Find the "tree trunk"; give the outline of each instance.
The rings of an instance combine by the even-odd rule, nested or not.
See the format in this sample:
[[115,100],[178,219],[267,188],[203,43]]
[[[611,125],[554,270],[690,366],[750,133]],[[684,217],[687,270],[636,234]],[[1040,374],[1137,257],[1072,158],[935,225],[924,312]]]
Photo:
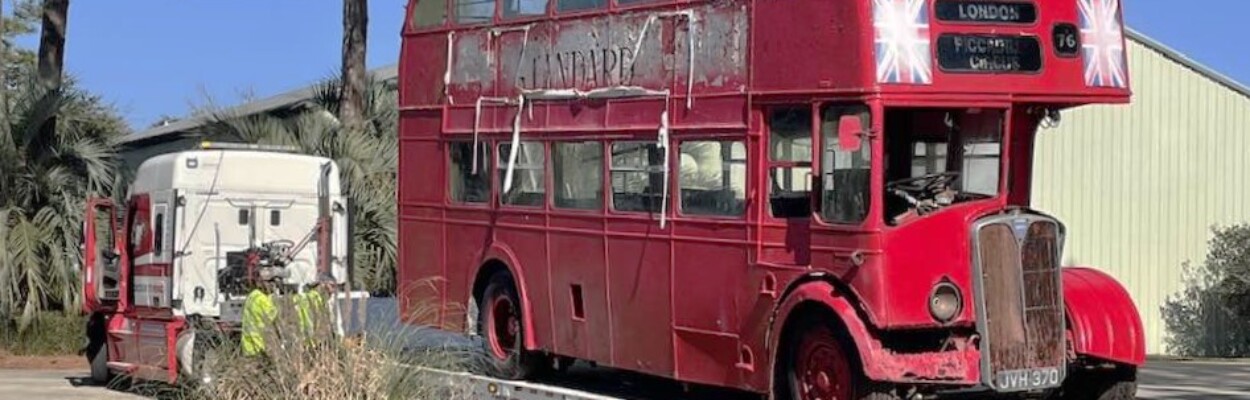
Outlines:
[[[43,0],[41,39],[38,51],[38,82],[45,89],[49,91],[58,91],[62,88],[66,34],[69,0]],[[49,143],[56,135],[57,117],[54,113],[40,126],[39,135],[40,139],[34,143]]]
[[56,90],[61,88],[63,80],[63,72],[69,0],[43,0],[41,40],[38,51],[38,72],[39,82],[46,88],[50,90]]
[[9,111],[8,102],[8,91],[7,70],[8,65],[7,61],[8,49],[3,39],[3,34],[5,31],[5,27],[3,15],[3,7],[4,1],[0,0],[0,136],[0,140],[8,140],[9,125],[8,124],[8,115]]
[[343,43],[342,50],[340,119],[349,133],[361,133],[364,126],[363,116],[366,73],[366,67],[365,63],[368,19],[367,0],[343,0]]

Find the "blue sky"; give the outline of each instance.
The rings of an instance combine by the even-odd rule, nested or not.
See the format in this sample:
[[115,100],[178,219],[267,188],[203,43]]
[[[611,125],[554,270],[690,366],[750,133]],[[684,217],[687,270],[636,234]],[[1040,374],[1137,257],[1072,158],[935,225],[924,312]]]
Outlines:
[[[138,131],[153,123],[162,115],[183,116],[192,104],[203,104],[209,96],[224,106],[238,102],[246,92],[263,97],[294,89],[337,73],[341,42],[341,0],[244,0],[222,1],[196,0],[85,0],[71,4],[66,67],[88,89],[110,100]],[[1244,32],[1236,30],[1250,10],[1250,0],[1124,0],[1128,25],[1241,82],[1250,82],[1250,52],[1244,51]],[[396,62],[398,55],[404,0],[370,0],[368,64],[371,68]],[[34,37],[22,42],[34,45]]]

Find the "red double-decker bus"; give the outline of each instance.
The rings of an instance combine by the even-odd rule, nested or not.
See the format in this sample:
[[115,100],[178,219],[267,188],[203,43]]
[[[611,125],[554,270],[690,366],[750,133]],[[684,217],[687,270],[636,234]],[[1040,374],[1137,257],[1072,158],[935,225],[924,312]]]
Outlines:
[[1034,139],[1071,107],[1129,102],[1130,94],[1119,0],[792,0],[414,0],[409,4],[400,65],[399,273],[405,311],[436,303],[443,311],[415,321],[480,336],[503,377],[520,378],[574,359],[691,382],[744,389],[786,399],[892,398],[977,392],[1132,398],[1145,351],[1140,318],[1125,289],[1095,268],[1061,266],[1064,224],[1029,204]]

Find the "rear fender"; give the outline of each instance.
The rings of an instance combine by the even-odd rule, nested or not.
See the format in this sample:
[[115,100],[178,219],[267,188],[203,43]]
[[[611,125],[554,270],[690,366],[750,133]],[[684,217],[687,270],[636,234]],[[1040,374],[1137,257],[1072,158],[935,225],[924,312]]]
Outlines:
[[1130,295],[1113,277],[1096,269],[1085,267],[1068,267],[1063,269],[1062,280],[1069,333],[1073,351],[1080,356],[1136,366],[1142,366],[1145,362],[1145,341],[1142,321]]

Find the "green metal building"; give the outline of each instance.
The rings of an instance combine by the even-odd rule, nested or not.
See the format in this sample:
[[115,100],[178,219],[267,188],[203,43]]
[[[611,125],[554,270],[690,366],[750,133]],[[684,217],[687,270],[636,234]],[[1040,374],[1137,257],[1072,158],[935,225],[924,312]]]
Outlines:
[[1069,265],[1089,265],[1105,270],[1126,285],[1141,313],[1147,334],[1148,354],[1170,354],[1165,338],[1168,334],[1161,309],[1168,297],[1184,289],[1183,264],[1205,262],[1212,226],[1250,222],[1250,89],[1139,33],[1129,31],[1130,82],[1134,93],[1131,104],[1119,106],[1091,106],[1065,112],[1060,127],[1038,133],[1033,190],[1034,206],[1056,216],[1068,226],[1064,260]]

